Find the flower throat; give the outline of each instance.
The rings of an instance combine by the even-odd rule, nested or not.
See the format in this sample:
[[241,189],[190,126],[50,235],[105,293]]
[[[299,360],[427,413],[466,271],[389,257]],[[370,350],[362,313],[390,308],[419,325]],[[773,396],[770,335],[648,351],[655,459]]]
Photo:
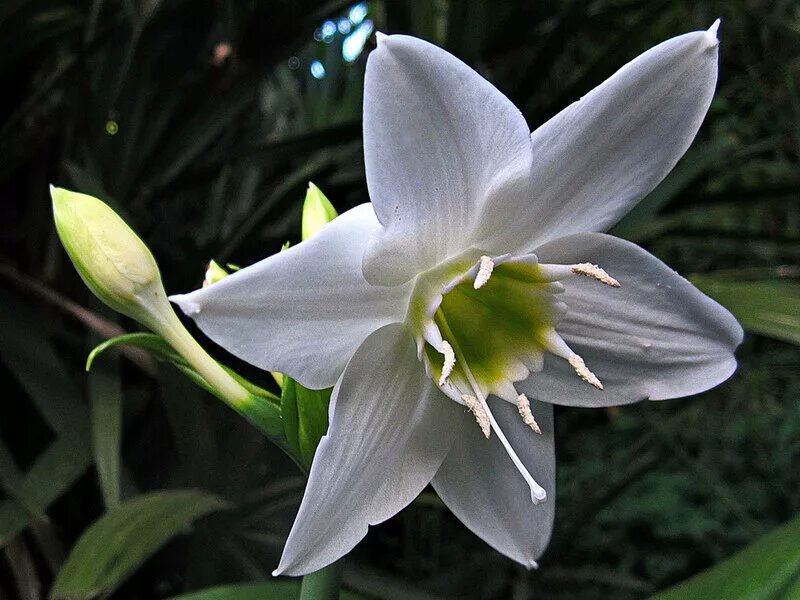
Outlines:
[[559,280],[574,276],[586,276],[612,287],[619,287],[619,283],[598,266],[587,263],[568,265],[540,264],[535,255],[489,257],[473,251],[442,264],[421,275],[416,284],[409,307],[408,319],[415,336],[419,356],[428,374],[445,394],[471,411],[484,436],[489,438],[493,430],[530,488],[532,501],[536,504],[545,500],[547,494],[532,478],[503,433],[487,404],[487,396],[493,395],[517,405],[521,420],[537,433],[542,433],[532,413],[529,399],[517,391],[514,384],[526,379],[530,373],[542,370],[545,351],[565,359],[583,380],[602,391],[602,383],[556,331],[556,325],[566,311],[566,304],[557,298],[565,290]]

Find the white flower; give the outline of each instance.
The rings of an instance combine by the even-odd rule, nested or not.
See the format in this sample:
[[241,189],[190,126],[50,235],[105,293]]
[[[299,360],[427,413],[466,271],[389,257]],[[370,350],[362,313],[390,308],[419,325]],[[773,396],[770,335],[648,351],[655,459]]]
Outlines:
[[335,385],[330,410],[330,425],[314,459],[305,495],[276,573],[297,575],[317,570],[347,553],[367,533],[367,527],[395,515],[430,482],[450,509],[479,536],[502,553],[531,568],[548,543],[554,512],[553,404],[598,407],[680,397],[703,391],[727,379],[736,367],[733,351],[743,338],[740,326],[726,311],[653,256],[629,242],[596,232],[610,227],[667,174],[690,145],[711,102],[717,75],[717,22],[711,29],[675,37],[649,50],[531,134],[521,113],[491,84],[444,50],[410,36],[382,36],[367,65],[364,104],[364,140],[367,181],[372,201],[341,215],[312,239],[236,273],[213,286],[173,298],[209,336],[236,355],[265,369],[285,372],[311,389]]

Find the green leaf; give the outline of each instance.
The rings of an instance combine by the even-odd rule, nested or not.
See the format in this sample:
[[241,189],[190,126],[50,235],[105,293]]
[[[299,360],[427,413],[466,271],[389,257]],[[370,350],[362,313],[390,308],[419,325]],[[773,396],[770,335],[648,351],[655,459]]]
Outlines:
[[15,501],[36,521],[40,523],[44,523],[48,520],[46,515],[35,502],[33,502],[21,494],[18,490],[22,485],[24,481],[23,473],[19,469],[11,453],[1,437],[0,440],[0,487],[7,496]]
[[[0,357],[25,391],[44,420],[58,436],[36,459],[26,474],[9,479],[6,475],[3,482],[8,486],[9,498],[0,503],[0,546],[4,545],[36,520],[43,521],[48,506],[60,497],[86,472],[92,461],[91,447],[86,442],[89,437],[89,412],[83,400],[81,391],[75,386],[42,326],[42,320],[14,296],[2,291],[0,297]],[[6,460],[6,468],[12,465]]]
[[[301,580],[277,580],[262,583],[240,584],[213,587],[168,598],[168,600],[292,600],[300,597]],[[342,591],[339,596],[340,600],[358,600],[364,597],[352,592]]]
[[151,493],[123,503],[112,509],[89,527],[83,534],[72,549],[52,588],[50,596],[53,600],[69,599],[80,600],[110,594],[129,576],[170,539],[184,531],[193,521],[207,514],[227,507],[227,503],[217,496],[198,490],[175,490]]
[[[121,492],[121,453],[123,422],[123,393],[119,368],[119,356],[111,356],[104,368],[90,372],[88,378],[88,392],[91,411],[92,445],[96,468],[105,507],[109,509],[119,504]],[[113,314],[102,307],[98,301],[94,300],[94,308],[114,320]],[[90,333],[89,338],[90,342],[98,342],[98,337]]]
[[14,491],[17,496],[25,498],[25,507],[10,499],[0,503],[0,546],[4,545],[29,525],[32,519],[31,510],[36,506],[40,515],[48,506],[66,492],[88,468],[92,461],[91,447],[87,442],[90,436],[89,423],[84,423],[72,429],[62,432],[36,460]]
[[119,377],[118,357],[114,357],[109,369],[97,369],[89,374],[89,395],[91,403],[92,445],[102,493],[106,509],[115,506],[120,502],[120,483],[123,391]]
[[730,310],[747,331],[771,337],[796,344],[800,344],[800,284],[791,281],[779,280],[744,281],[721,275],[692,276],[691,281],[701,290]]
[[328,425],[328,409],[332,389],[310,390],[288,377],[284,376],[283,390],[281,400],[281,413],[284,431],[288,446],[299,456],[301,466],[308,470],[321,437],[325,435]]
[[49,427],[55,432],[59,432],[79,427],[88,421],[88,409],[82,399],[82,394],[71,378],[42,326],[42,320],[14,296],[0,291],[0,357],[18,380]]
[[731,600],[788,600],[796,597],[798,581],[800,577],[800,546],[797,542],[800,537],[800,517],[796,517],[791,521],[761,537],[757,541],[727,560],[674,587],[652,597],[651,600],[713,600],[723,598]]
[[180,362],[183,366],[188,365],[172,348],[165,340],[156,334],[146,333],[130,333],[111,338],[99,344],[89,353],[86,363],[86,372],[90,371],[96,358],[108,349],[113,348],[119,345],[130,345],[144,349],[151,353],[156,359],[167,362]]

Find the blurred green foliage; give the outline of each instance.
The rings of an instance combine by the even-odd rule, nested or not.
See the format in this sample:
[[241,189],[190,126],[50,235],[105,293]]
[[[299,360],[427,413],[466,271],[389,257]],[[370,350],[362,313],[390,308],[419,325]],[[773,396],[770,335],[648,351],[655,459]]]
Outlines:
[[[318,42],[313,36],[326,20],[346,16],[352,3],[329,0],[214,0],[5,0],[0,6],[0,220],[0,375],[3,391],[0,425],[0,597],[45,598],[79,536],[93,523],[159,489],[196,488],[225,499],[230,508],[196,521],[189,535],[177,536],[158,552],[152,547],[113,593],[115,598],[162,598],[214,585],[266,580],[275,564],[305,484],[301,471],[255,429],[173,370],[132,346],[101,354],[88,377],[83,372],[84,358],[95,342],[136,329],[93,302],[57,242],[49,207],[48,183],[63,185],[106,199],[140,233],[158,259],[170,293],[200,286],[208,259],[248,264],[300,238],[300,206],[309,180],[319,184],[340,212],[367,199],[360,140],[360,108],[365,52],[350,64],[341,59],[343,32]],[[520,106],[533,129],[649,46],[722,17],[720,83],[699,138],[675,170],[614,232],[644,245],[732,309],[751,333],[739,353],[740,372],[724,386],[691,399],[601,411],[557,410],[558,508],[553,542],[538,572],[528,573],[476,539],[428,492],[400,516],[374,529],[345,566],[345,586],[369,598],[643,598],[722,560],[800,511],[800,354],[797,349],[800,270],[800,9],[792,0],[598,0],[592,1],[372,0],[367,15],[381,31],[413,33],[442,45],[483,73]],[[271,378],[218,351],[218,356],[262,386],[276,390]],[[315,59],[327,70],[322,80],[309,73]],[[213,598],[237,597],[223,589]]]

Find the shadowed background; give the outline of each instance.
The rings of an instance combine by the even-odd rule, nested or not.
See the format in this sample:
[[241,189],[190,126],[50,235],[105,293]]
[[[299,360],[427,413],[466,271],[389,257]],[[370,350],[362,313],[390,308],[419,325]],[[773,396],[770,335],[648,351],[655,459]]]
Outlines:
[[[366,598],[643,598],[717,563],[800,511],[800,266],[800,11],[795,1],[527,1],[459,0],[353,1],[5,0],[0,6],[0,383],[0,598],[44,598],[79,535],[108,509],[157,489],[199,489],[118,543],[132,574],[97,592],[117,598],[161,598],[217,584],[265,580],[275,565],[302,493],[304,478],[292,463],[247,423],[163,364],[139,352],[106,353],[87,376],[83,367],[87,352],[102,339],[138,327],[101,306],[82,284],[55,236],[48,191],[50,182],[97,196],[110,203],[147,242],[159,262],[168,293],[198,288],[208,259],[247,265],[300,239],[300,207],[309,179],[320,187],[340,212],[367,200],[362,153],[360,113],[364,64],[376,31],[411,33],[443,46],[487,77],[518,106],[533,129],[654,43],[722,19],[720,80],[715,100],[695,143],[673,173],[613,231],[649,249],[734,312],[748,331],[737,374],[725,385],[690,399],[601,410],[557,409],[558,507],[553,540],[538,572],[528,573],[471,535],[429,490],[397,517],[374,529],[346,561],[345,586]],[[136,557],[133,548],[172,517],[176,524],[162,549]],[[208,344],[217,357],[267,387],[273,380]],[[227,508],[203,511],[211,495],[227,500]]]

